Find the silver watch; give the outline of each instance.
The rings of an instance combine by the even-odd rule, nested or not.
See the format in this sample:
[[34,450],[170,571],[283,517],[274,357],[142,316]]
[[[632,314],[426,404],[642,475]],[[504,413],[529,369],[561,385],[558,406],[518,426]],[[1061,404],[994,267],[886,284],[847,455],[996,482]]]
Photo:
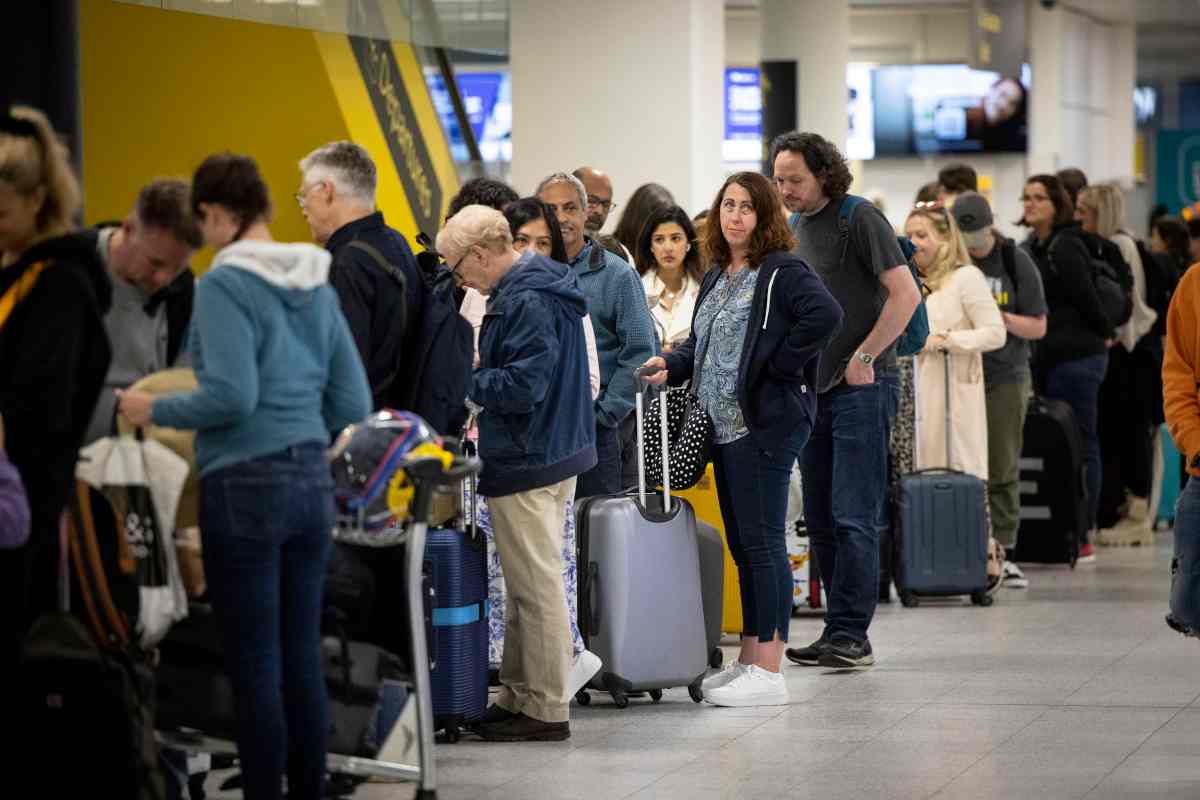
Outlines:
[[863,363],[869,366],[873,364],[875,357],[870,354],[861,351],[855,352],[855,357]]

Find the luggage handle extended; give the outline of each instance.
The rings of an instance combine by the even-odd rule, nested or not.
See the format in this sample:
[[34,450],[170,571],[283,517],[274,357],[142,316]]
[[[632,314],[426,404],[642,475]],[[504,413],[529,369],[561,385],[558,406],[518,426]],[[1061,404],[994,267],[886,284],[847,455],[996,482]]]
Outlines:
[[[635,401],[636,427],[638,451],[638,497],[643,510],[649,512],[646,493],[645,458],[645,434],[644,399],[645,387],[650,385],[645,381],[642,369],[637,369],[635,374],[638,385]],[[669,436],[668,414],[665,389],[659,386],[660,438],[663,479],[663,514],[669,514],[671,509],[669,455]]]

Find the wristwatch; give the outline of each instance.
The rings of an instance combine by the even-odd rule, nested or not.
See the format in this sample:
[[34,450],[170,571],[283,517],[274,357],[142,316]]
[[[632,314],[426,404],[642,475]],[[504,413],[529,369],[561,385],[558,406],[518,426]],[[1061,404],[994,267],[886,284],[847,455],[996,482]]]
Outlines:
[[875,358],[873,355],[861,351],[855,352],[855,357],[863,363],[868,366],[872,365]]

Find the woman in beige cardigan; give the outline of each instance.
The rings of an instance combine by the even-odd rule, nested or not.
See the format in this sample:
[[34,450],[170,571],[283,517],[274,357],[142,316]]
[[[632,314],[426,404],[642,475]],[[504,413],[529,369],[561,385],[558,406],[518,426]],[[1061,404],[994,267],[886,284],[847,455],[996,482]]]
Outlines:
[[[931,294],[926,299],[930,334],[916,364],[917,469],[950,466],[986,481],[988,476],[987,428],[982,353],[1003,347],[1006,339],[1005,324],[983,273],[973,265],[952,215],[938,203],[914,208],[906,221],[906,232],[916,248],[915,261]],[[946,465],[945,384],[947,369],[944,353],[948,351],[952,422],[951,428],[952,464]]]

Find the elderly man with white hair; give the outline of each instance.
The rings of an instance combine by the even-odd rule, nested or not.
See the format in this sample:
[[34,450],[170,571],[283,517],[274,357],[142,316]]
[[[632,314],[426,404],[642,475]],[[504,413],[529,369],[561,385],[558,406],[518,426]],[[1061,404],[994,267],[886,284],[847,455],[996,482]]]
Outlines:
[[566,502],[574,495],[577,476],[596,465],[595,428],[586,345],[581,321],[588,306],[571,269],[530,249],[521,254],[514,250],[511,229],[502,212],[474,204],[453,215],[437,238],[437,248],[450,266],[456,281],[489,297],[479,342],[479,364],[472,381],[467,404],[478,411],[479,451],[483,464],[478,493],[488,498],[495,538],[507,588],[506,631],[500,678],[503,688],[481,724],[481,736],[490,741],[560,741],[569,737],[569,694],[567,679],[574,653],[561,574]]
[[299,162],[303,182],[295,196],[317,242],[333,255],[329,281],[337,293],[368,375],[374,409],[408,406],[400,400],[406,387],[402,376],[413,372],[405,369],[404,356],[411,352],[425,300],[425,286],[410,246],[402,234],[386,225],[382,213],[376,210],[376,167],[368,152],[360,146],[343,140],[321,146]]

